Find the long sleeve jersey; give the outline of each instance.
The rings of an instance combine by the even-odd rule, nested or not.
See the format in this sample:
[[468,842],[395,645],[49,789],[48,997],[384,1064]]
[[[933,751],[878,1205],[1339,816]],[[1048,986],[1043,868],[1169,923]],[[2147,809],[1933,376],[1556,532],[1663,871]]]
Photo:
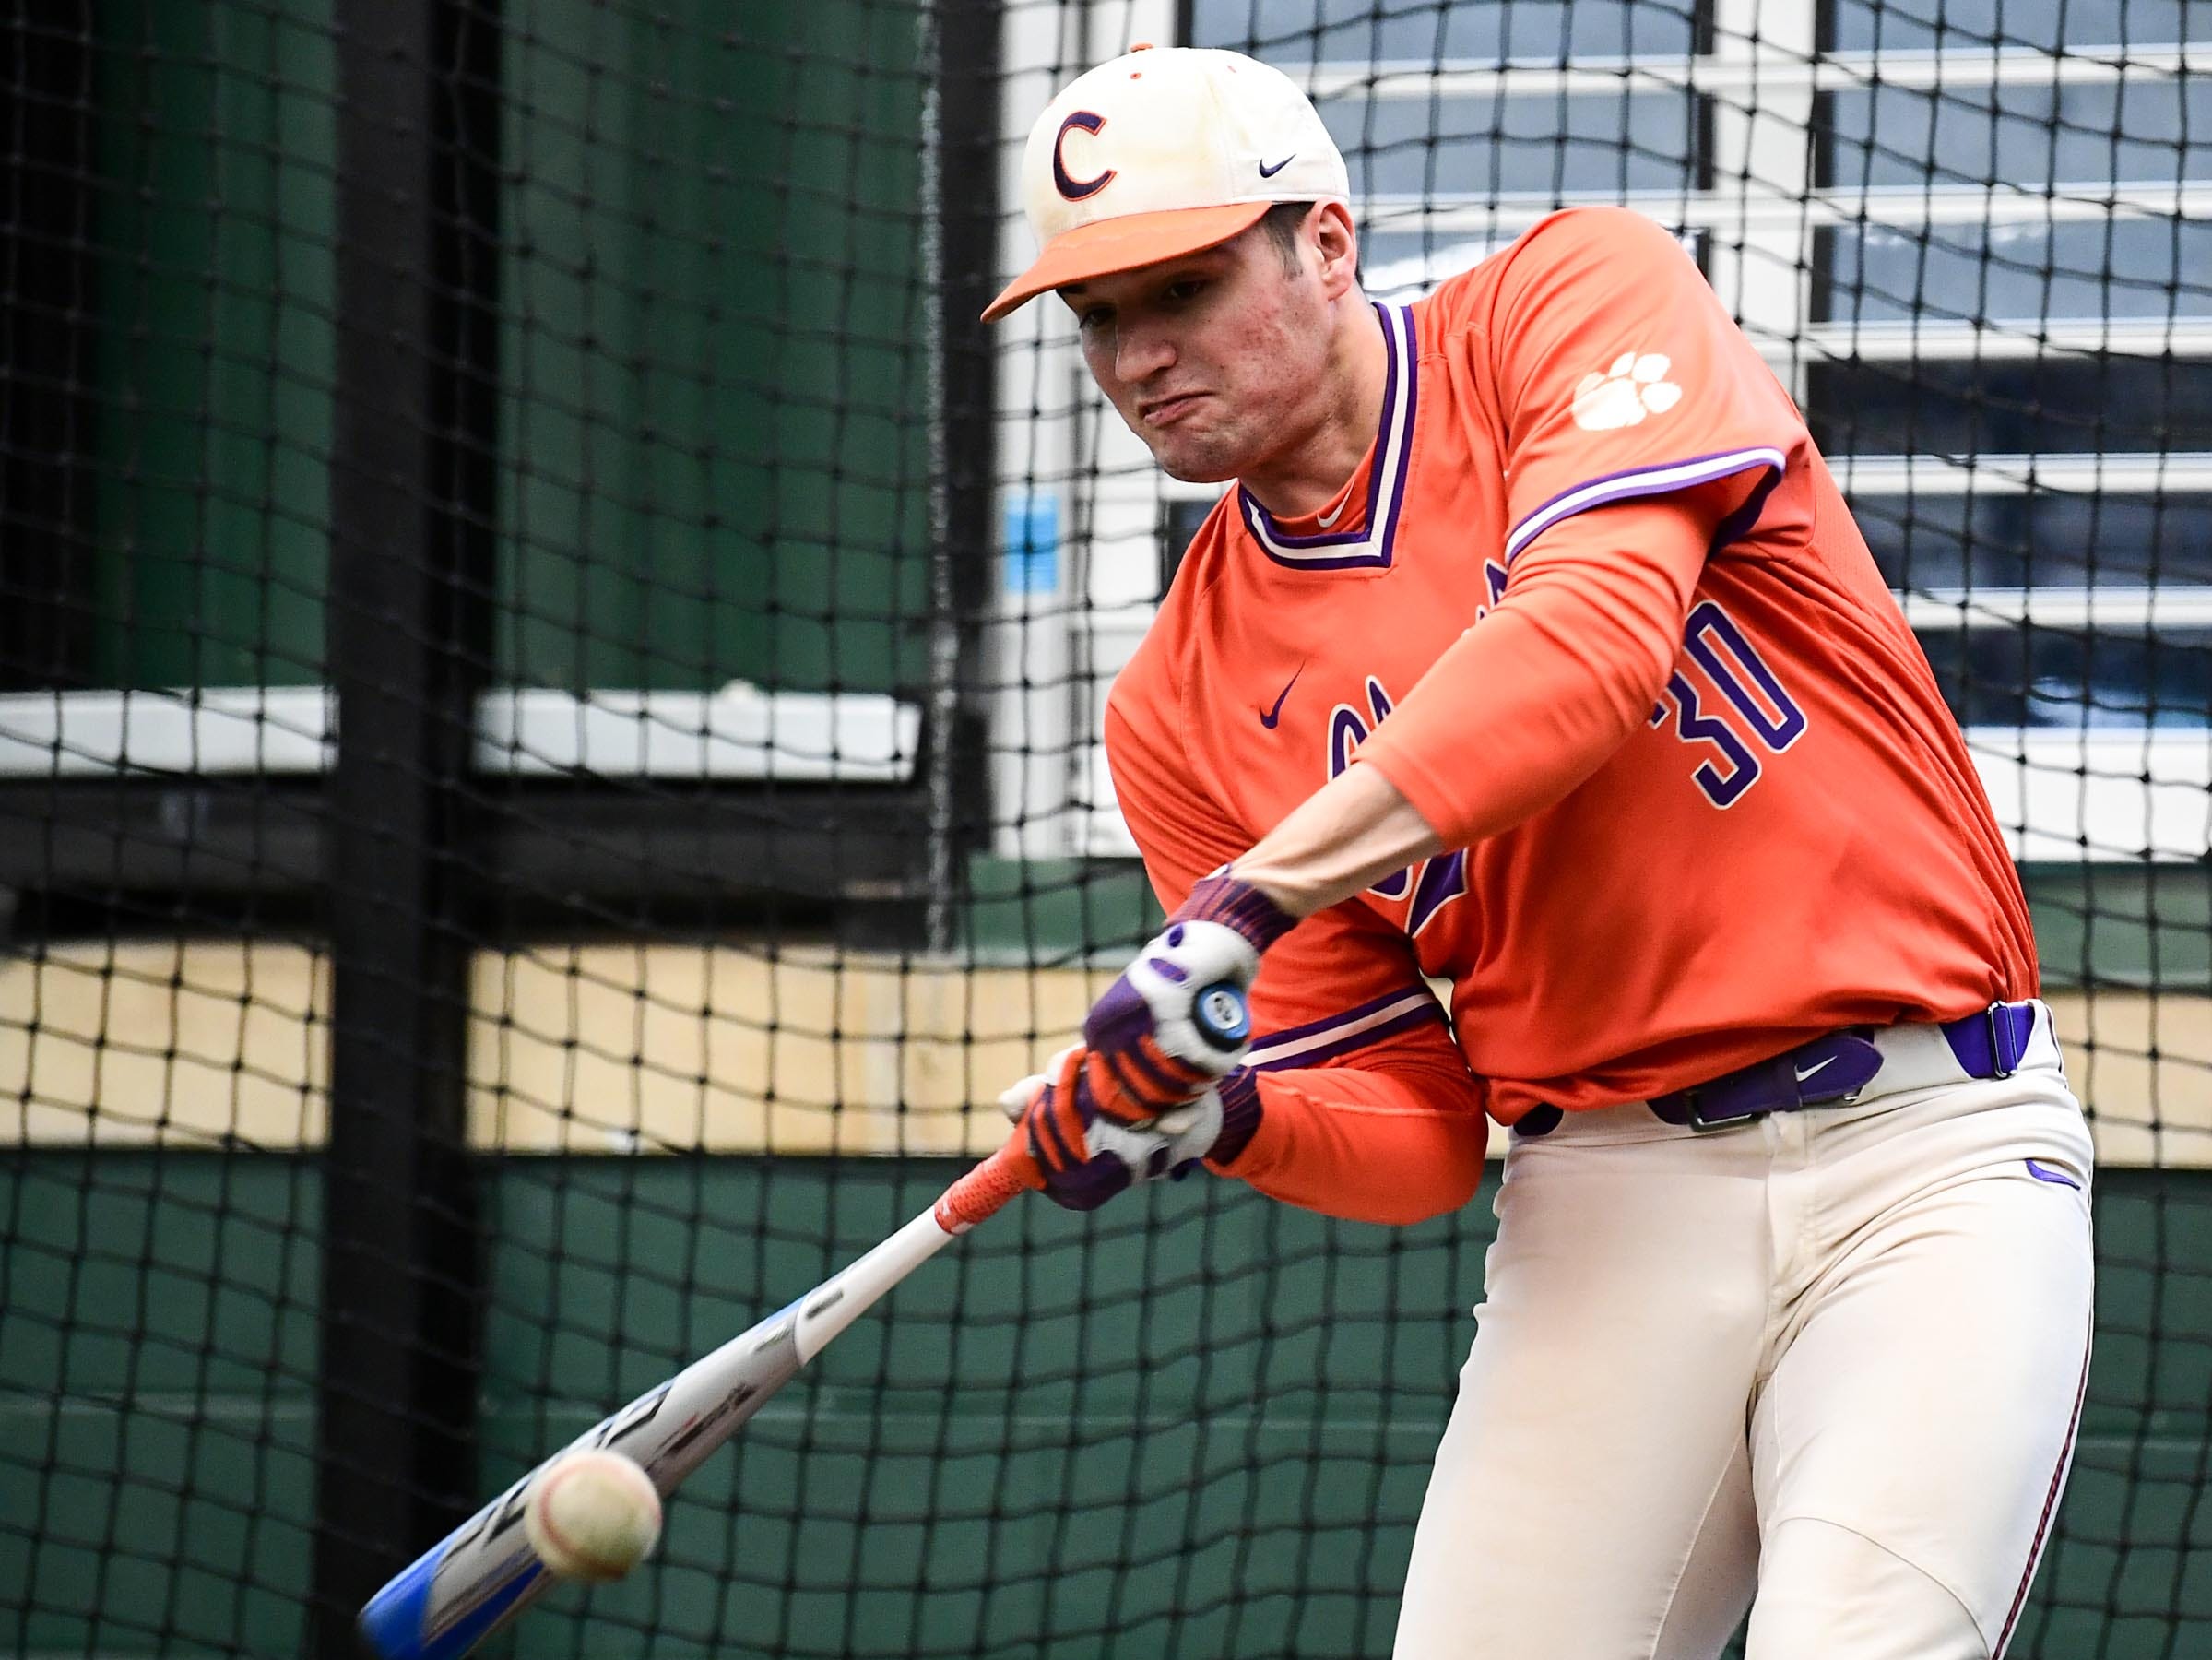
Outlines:
[[[2015,870],[1957,727],[1797,410],[1673,237],[1624,209],[1567,210],[1414,305],[1377,307],[1389,355],[1383,417],[1373,448],[1337,500],[1303,521],[1280,521],[1234,488],[1198,532],[1151,632],[1110,695],[1105,734],[1118,801],[1164,904],[1248,848],[1327,779],[1354,764],[1378,766],[1450,848],[1299,924],[1268,955],[1252,997],[1263,1120],[1232,1171],[1278,1197],[1335,1214],[1398,1221],[1462,1203],[1479,1173],[1487,1115],[1509,1125],[1541,1104],[1582,1110],[1684,1088],[1842,1026],[1950,1018],[2038,989],[2032,935]],[[1427,987],[1449,984],[1449,1021]]]

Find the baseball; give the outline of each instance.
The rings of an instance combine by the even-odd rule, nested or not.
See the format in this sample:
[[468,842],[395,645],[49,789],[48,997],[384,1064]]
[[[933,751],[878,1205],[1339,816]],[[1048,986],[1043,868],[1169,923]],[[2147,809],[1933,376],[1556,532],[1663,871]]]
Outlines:
[[533,1488],[526,1503],[525,1526],[528,1541],[550,1571],[559,1578],[604,1583],[621,1578],[656,1547],[662,1525],[660,1498],[646,1472],[633,1460],[611,1451],[595,1449],[570,1453],[557,1461]]

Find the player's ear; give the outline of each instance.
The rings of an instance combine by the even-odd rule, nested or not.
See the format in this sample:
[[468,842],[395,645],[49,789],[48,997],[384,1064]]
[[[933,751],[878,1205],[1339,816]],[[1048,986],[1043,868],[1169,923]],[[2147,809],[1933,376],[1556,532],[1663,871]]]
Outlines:
[[1358,285],[1358,239],[1347,208],[1337,202],[1317,203],[1315,220],[1310,231],[1320,256],[1319,275],[1325,298],[1333,301],[1354,290]]

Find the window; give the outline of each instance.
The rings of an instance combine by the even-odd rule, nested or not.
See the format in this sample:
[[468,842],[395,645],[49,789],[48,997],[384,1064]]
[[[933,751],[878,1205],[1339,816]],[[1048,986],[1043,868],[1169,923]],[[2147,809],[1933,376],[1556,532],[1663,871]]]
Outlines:
[[[1397,0],[1190,0],[1189,40],[1253,52],[1307,85],[1351,166],[1368,291],[1408,299],[1496,250],[1549,210],[1582,202],[1623,203],[1675,230],[1803,409],[1934,665],[2023,857],[2197,859],[2206,852],[2204,813],[2154,812],[2151,799],[2212,783],[2212,4],[2123,0],[1706,0],[1704,4],[1402,4]],[[1174,484],[1095,403],[1071,356],[1069,416],[1059,464],[1080,534],[1069,622],[1074,734],[1094,731],[1105,688],[1141,634],[1165,572],[1219,489]],[[1077,827],[1065,851],[1127,850],[1094,744],[1074,765]],[[1116,11],[1129,33],[1079,54],[1093,63],[1151,33],[1156,6]]]
[[1816,187],[1839,210],[1815,231],[1798,388],[1888,583],[1899,592],[1998,801],[2021,801],[2016,851],[2040,858],[2199,858],[2206,851],[2204,815],[2157,811],[2171,785],[2206,787],[2212,712],[2212,77],[2193,72],[2187,44],[2212,37],[2212,6],[2049,0],[1835,0],[1824,18],[1812,140]]

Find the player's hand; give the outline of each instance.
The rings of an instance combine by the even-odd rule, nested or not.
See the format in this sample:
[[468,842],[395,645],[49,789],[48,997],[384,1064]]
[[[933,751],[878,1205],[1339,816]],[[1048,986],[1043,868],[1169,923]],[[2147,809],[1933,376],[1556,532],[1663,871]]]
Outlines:
[[1260,954],[1295,921],[1262,892],[1224,871],[1198,883],[1184,904],[1094,1005],[1083,1026],[1090,1102],[1096,1116],[1129,1129],[1165,1128],[1168,1117],[1198,1103],[1214,1083],[1240,1062],[1249,1041],[1242,998],[1257,975]]
[[1092,1055],[1080,1044],[1057,1056],[1047,1073],[1026,1079],[1001,1094],[1000,1103],[1044,1176],[1044,1192],[1065,1209],[1094,1210],[1128,1188],[1145,1181],[1186,1176],[1212,1150],[1224,1132],[1224,1109],[1219,1090],[1208,1085],[1198,1099],[1159,1119],[1153,1129],[1129,1129],[1099,1115],[1093,1087]]

